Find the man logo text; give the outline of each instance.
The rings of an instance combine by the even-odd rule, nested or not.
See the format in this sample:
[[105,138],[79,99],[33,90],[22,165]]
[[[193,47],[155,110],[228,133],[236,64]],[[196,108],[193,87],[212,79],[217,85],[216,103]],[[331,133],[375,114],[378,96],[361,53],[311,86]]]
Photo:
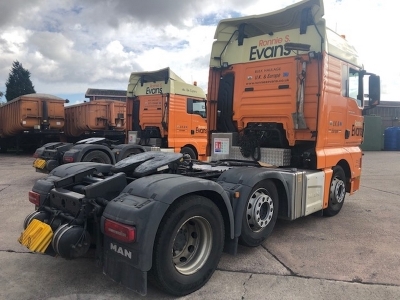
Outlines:
[[110,243],[110,250],[111,250],[117,253],[130,259],[132,258],[132,252],[127,250],[128,249],[123,249],[123,248],[112,243]]

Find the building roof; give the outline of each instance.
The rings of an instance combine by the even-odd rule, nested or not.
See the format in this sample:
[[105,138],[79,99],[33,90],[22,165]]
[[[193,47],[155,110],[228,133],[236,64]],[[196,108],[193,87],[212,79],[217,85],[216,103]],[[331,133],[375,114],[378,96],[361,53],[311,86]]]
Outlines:
[[94,96],[98,97],[99,96],[105,96],[122,97],[126,97],[127,90],[120,90],[102,89],[98,89],[88,88],[85,94],[85,97],[88,98]]

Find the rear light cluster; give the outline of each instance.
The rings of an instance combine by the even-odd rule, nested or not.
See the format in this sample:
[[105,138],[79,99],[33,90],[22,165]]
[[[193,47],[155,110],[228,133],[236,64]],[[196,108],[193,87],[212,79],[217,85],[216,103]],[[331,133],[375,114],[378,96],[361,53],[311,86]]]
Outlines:
[[40,194],[37,193],[32,191],[29,191],[29,201],[37,206],[40,206]]
[[34,158],[38,158],[39,157],[39,153],[35,152],[33,155]]
[[69,156],[65,156],[64,155],[63,160],[65,163],[70,163],[74,162],[74,158]]
[[136,229],[135,227],[123,224],[107,219],[105,219],[104,226],[104,233],[108,236],[119,241],[127,243],[134,242],[136,239]]

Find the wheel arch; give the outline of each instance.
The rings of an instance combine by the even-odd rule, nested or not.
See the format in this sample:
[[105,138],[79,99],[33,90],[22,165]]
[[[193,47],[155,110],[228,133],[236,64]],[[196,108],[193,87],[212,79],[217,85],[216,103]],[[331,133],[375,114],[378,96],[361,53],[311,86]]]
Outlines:
[[181,149],[182,149],[186,147],[191,148],[194,152],[197,158],[198,158],[199,154],[198,155],[198,151],[195,145],[191,144],[187,144],[181,147]]
[[[162,196],[157,196],[161,201],[170,205],[183,198],[192,195],[200,195],[209,199],[217,205],[220,210],[225,222],[226,221],[228,237],[233,238],[234,234],[234,217],[232,208],[228,194],[224,190],[222,186],[212,181],[191,177],[181,176],[174,176],[164,180],[163,187],[152,189],[153,194],[157,191],[165,191]],[[165,188],[169,185],[169,189]]]
[[[118,198],[119,201],[110,201],[102,216],[116,221],[125,222],[130,220],[134,223],[128,225],[137,225],[138,234],[145,239],[136,245],[140,254],[141,252],[141,258],[138,262],[138,268],[142,271],[149,271],[152,265],[152,255],[154,248],[154,240],[159,229],[160,223],[173,204],[185,197],[192,195],[200,195],[206,197],[216,204],[220,210],[225,224],[229,226],[225,231],[228,238],[233,240],[234,234],[234,217],[229,197],[222,187],[218,183],[208,180],[171,174],[159,174],[141,178],[134,181],[127,185]],[[141,224],[134,224],[135,220]],[[132,208],[128,207],[132,204]]]
[[82,157],[82,159],[87,155],[92,152],[96,151],[100,151],[104,153],[110,158],[111,164],[115,164],[116,161],[114,156],[110,153],[112,152],[107,151],[104,149],[91,149],[87,151],[86,151]]
[[230,204],[231,203],[225,199],[218,191],[209,189],[207,190],[198,190],[191,192],[179,195],[175,199],[171,199],[171,203],[167,210],[172,206],[170,205],[177,202],[184,198],[188,197],[192,195],[198,195],[207,198],[215,204],[216,204],[219,209],[224,220],[226,238],[232,239],[234,237],[233,218],[233,213]]
[[346,180],[346,192],[350,193],[351,186],[350,184],[350,180],[352,176],[351,173],[351,169],[349,164],[347,160],[343,159],[339,161],[336,166],[340,166],[343,170],[345,174]]
[[279,206],[278,217],[280,217],[287,218],[290,214],[289,206],[288,193],[287,187],[280,179],[274,178],[268,178],[275,184],[278,194],[278,198]]
[[111,150],[107,147],[103,145],[97,145],[83,144],[81,145],[76,145],[69,150],[78,152],[77,159],[77,161],[82,161],[83,158],[90,152],[96,151],[96,150],[104,152],[110,159],[111,160],[111,164],[115,164],[116,162],[115,156],[113,154]]
[[127,155],[132,154],[130,153],[136,152],[141,153],[146,152],[146,150],[143,146],[135,144],[122,144],[114,147],[114,148],[112,151],[116,158],[116,162],[117,162],[127,157]]
[[180,197],[175,200],[178,200],[186,196],[193,194],[203,196],[209,199],[215,204],[216,204],[220,211],[224,221],[225,231],[225,240],[226,242],[234,238],[234,227],[233,213],[231,209],[228,209],[228,207],[231,208],[230,203],[226,203],[223,197],[218,192],[211,190],[200,190],[202,191],[197,191]]
[[289,218],[291,212],[290,209],[288,194],[289,196],[289,188],[287,183],[279,170],[275,169],[261,168],[251,168],[246,167],[242,168],[231,169],[224,172],[219,178],[219,182],[226,182],[232,185],[240,186],[240,196],[236,205],[234,205],[235,225],[235,237],[239,236],[241,232],[241,217],[245,208],[245,205],[252,189],[259,182],[266,180],[271,180],[275,185],[278,193],[279,201],[279,216],[285,218]]

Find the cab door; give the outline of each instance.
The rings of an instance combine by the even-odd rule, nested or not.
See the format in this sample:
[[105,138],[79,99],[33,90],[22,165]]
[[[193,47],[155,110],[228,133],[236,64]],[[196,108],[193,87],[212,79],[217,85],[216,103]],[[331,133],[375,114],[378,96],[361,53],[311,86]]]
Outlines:
[[201,99],[187,98],[187,112],[190,116],[191,123],[190,130],[191,139],[193,140],[193,144],[195,145],[199,155],[205,155],[205,151],[207,142],[207,120],[206,101],[205,99]]
[[348,146],[358,146],[362,143],[364,134],[364,125],[362,113],[361,113],[363,105],[363,99],[362,76],[360,76],[360,71],[350,67],[348,68],[347,83],[347,117],[345,139],[345,144]]
[[207,124],[206,105],[206,101],[202,99],[194,99],[188,98],[187,103],[187,113],[191,115],[191,135],[195,137],[202,136],[207,136]]

